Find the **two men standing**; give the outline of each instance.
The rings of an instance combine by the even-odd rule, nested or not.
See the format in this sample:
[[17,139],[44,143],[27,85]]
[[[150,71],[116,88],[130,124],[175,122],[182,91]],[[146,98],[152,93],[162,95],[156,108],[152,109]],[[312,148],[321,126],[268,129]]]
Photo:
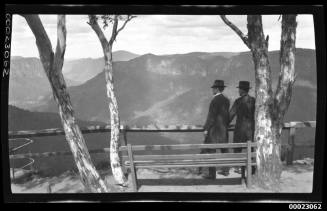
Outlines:
[[[205,144],[216,143],[228,143],[228,128],[230,123],[236,115],[236,122],[233,141],[235,143],[242,143],[252,139],[253,142],[254,128],[254,118],[255,102],[255,98],[248,95],[250,87],[250,83],[247,81],[240,81],[238,85],[240,98],[236,99],[230,111],[229,110],[230,103],[228,98],[225,97],[222,93],[225,88],[224,81],[220,80],[215,80],[212,89],[214,96],[210,104],[209,110],[206,122],[204,126]],[[203,177],[210,179],[216,179],[216,167],[209,167],[209,175]],[[217,149],[205,149],[200,153],[215,153]],[[223,167],[221,174],[227,176],[229,173],[229,168]],[[221,153],[226,153],[228,149],[221,149]],[[234,153],[235,152],[241,152],[241,149],[235,149]],[[242,168],[242,173],[244,172],[244,168]]]

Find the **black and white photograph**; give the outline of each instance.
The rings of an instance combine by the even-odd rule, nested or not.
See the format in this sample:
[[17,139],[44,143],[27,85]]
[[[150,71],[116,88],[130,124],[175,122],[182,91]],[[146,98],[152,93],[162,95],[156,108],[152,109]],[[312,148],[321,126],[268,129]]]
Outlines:
[[[312,194],[319,178],[315,174],[323,167],[316,164],[318,150],[321,156],[322,149],[316,146],[323,140],[317,138],[317,121],[319,103],[318,92],[319,70],[321,64],[321,50],[316,52],[319,29],[315,15],[307,12],[286,12],[279,7],[271,13],[249,12],[226,12],[218,9],[216,13],[197,12],[167,13],[155,9],[151,12],[130,8],[126,11],[105,10],[111,5],[102,5],[100,11],[89,9],[84,12],[51,11],[35,13],[17,12],[12,4],[10,12],[5,13],[10,33],[8,37],[9,48],[5,54],[2,80],[8,80],[7,105],[0,106],[7,111],[8,121],[6,139],[1,138],[3,147],[7,150],[3,173],[9,177],[8,185],[12,194],[43,194],[50,197],[57,194],[146,193],[208,193],[212,194],[233,193]],[[190,5],[185,7],[204,8]],[[178,9],[184,6],[173,6]]]

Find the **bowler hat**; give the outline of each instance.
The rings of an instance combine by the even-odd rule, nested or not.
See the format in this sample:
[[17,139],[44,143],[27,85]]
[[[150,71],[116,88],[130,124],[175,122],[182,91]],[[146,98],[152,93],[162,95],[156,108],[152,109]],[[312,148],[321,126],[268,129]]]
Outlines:
[[239,81],[239,86],[237,88],[243,89],[247,90],[251,88],[250,86],[250,82],[248,81]]
[[222,80],[215,80],[213,86],[212,84],[211,88],[223,87],[227,87],[224,85],[224,81]]

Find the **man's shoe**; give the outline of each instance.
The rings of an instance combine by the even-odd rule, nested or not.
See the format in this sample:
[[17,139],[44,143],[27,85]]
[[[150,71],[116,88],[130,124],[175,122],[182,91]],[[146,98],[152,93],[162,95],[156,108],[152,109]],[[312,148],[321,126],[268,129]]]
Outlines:
[[233,171],[236,173],[241,174],[241,169],[239,168],[237,168]]
[[228,176],[229,174],[229,172],[226,171],[218,173],[224,176]]

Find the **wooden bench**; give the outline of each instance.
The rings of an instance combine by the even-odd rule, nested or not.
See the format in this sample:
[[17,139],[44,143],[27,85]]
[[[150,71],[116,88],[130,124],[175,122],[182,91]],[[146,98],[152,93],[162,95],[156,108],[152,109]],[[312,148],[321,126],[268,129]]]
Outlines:
[[[202,167],[245,166],[247,170],[246,183],[247,187],[251,186],[251,176],[252,166],[256,165],[255,160],[256,152],[251,152],[251,148],[255,148],[257,143],[248,142],[244,143],[209,144],[190,144],[168,145],[135,145],[127,144],[127,146],[120,146],[119,151],[126,155],[121,156],[124,170],[130,169],[132,178],[133,190],[138,191],[137,176],[137,168],[154,168],[165,167],[169,168]],[[164,151],[179,150],[190,150],[213,149],[221,149],[223,148],[231,149],[238,148],[243,148],[245,152],[235,153],[231,150],[233,152],[225,153],[203,154],[189,154],[175,153],[162,155]],[[152,155],[135,155],[135,152],[140,152],[144,151],[151,151]],[[160,154],[155,152],[162,152]]]

